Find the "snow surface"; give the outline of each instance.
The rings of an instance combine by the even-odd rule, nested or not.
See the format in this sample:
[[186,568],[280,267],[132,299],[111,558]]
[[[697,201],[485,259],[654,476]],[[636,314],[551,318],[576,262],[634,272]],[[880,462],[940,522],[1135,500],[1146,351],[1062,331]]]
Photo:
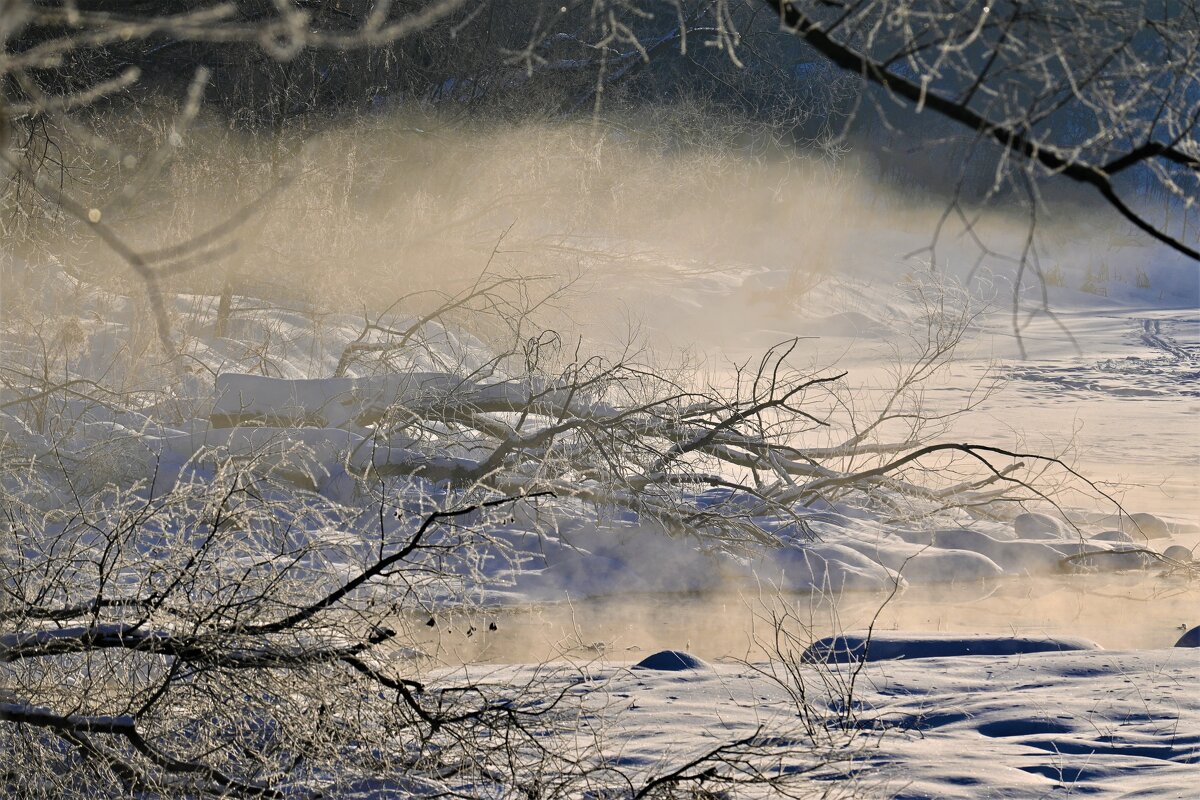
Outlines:
[[[1090,650],[877,661],[861,666],[799,666],[839,757],[817,771],[811,791],[827,789],[860,796],[934,800],[940,798],[1038,798],[1076,795],[1103,798],[1194,798],[1200,767],[1200,660],[1191,649],[1135,651]],[[601,741],[619,765],[642,774],[757,731],[775,746],[784,764],[805,765],[814,746],[798,719],[793,697],[773,679],[770,664],[723,661],[683,671],[661,671],[595,663],[579,667],[584,678],[575,691],[587,696],[593,713],[581,725],[580,740]],[[521,686],[531,667],[473,668],[470,675]],[[820,691],[826,680],[851,680],[856,682],[849,713]],[[878,645],[905,645],[911,639],[880,636]]]
[[[755,520],[784,544],[735,557],[707,551],[627,514],[601,519],[586,503],[566,501],[516,513],[490,533],[493,549],[479,554],[477,598],[506,606],[648,592],[657,615],[671,616],[669,593],[748,589],[813,591],[835,599],[867,596],[875,606],[898,591],[897,606],[918,586],[989,586],[1060,573],[1070,565],[1095,575],[1131,570],[1140,586],[1155,586],[1170,563],[1154,556],[1174,547],[1197,554],[1200,447],[1200,312],[1192,283],[1172,287],[1168,270],[1150,269],[1154,291],[1125,284],[1104,297],[1061,287],[1049,292],[1058,316],[1030,313],[1018,337],[1004,312],[984,317],[967,338],[974,349],[928,397],[951,408],[974,389],[985,367],[998,363],[1009,382],[961,422],[972,439],[1079,452],[1081,464],[1142,513],[1131,520],[1081,510],[1071,520],[1030,514],[1003,521],[948,512],[924,527],[893,523],[882,510],[819,505],[799,510],[805,529],[767,518]],[[1085,796],[1143,798],[1195,798],[1200,772],[1200,664],[1194,649],[1102,650],[1043,620],[1054,632],[1023,629],[1020,635],[873,631],[872,661],[861,668],[853,709],[825,708],[853,732],[850,762],[835,761],[820,772],[862,793],[912,798]],[[423,460],[446,468],[469,463],[466,453],[423,451],[406,439],[380,440],[368,427],[386,403],[460,389],[464,372],[476,376],[474,401],[504,403],[511,388],[503,375],[488,375],[488,349],[467,334],[444,330],[391,376],[328,378],[361,321],[351,315],[324,319],[319,331],[303,313],[268,310],[238,317],[225,339],[211,335],[215,298],[178,296],[172,309],[189,322],[194,370],[179,378],[174,399],[132,410],[68,401],[55,425],[32,431],[5,390],[0,418],[5,453],[59,454],[126,482],[152,478],[151,492],[203,476],[213,457],[262,455],[321,503],[342,512],[339,536],[368,541],[379,521],[364,511],[349,472]],[[780,270],[735,265],[722,272],[613,284],[626,309],[646,308],[657,331],[705,350],[719,345],[730,360],[793,335],[812,336],[812,361],[845,365],[864,388],[879,376],[880,352],[919,320],[897,291],[891,261],[884,272],[827,280],[791,304],[761,305],[780,283]],[[707,654],[686,670],[630,669],[602,659],[587,665],[585,686],[605,708],[605,747],[628,768],[649,770],[765,725],[785,752],[806,752],[791,696],[764,675],[777,667],[731,663]],[[115,376],[113,364],[135,329],[134,303],[57,271],[36,274],[47,307],[76,315],[82,342],[68,361],[76,373]],[[396,491],[425,510],[447,499],[438,482],[418,476]],[[1153,593],[1129,611],[1145,627],[1160,625],[1166,601]],[[489,680],[523,682],[532,666],[488,667]],[[269,337],[279,345],[270,361],[257,360],[255,345]],[[721,320],[695,320],[695,308],[725,308]],[[1125,556],[1071,561],[1084,552],[1125,551]],[[400,786],[363,787],[362,796],[388,796]],[[29,344],[8,330],[8,353]],[[801,671],[820,684],[819,665],[801,665]],[[129,375],[129,396],[137,397],[137,376]],[[1195,585],[1180,590],[1194,604]],[[230,427],[252,420],[268,427]]]

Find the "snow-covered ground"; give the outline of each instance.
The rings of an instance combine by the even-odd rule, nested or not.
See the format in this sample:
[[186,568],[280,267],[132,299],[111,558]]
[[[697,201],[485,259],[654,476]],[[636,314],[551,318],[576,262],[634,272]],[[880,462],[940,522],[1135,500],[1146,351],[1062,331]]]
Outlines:
[[[993,370],[1009,380],[952,432],[969,439],[1069,451],[1092,478],[1108,482],[1137,509],[1177,515],[1184,521],[1200,523],[1200,292],[1195,269],[1150,248],[1131,246],[1098,253],[1085,245],[1064,254],[1055,285],[1045,287],[1027,274],[1018,314],[1013,315],[1012,266],[976,270],[974,255],[943,246],[938,272],[954,280],[970,280],[973,294],[990,309],[968,333],[951,370],[928,385],[928,397],[946,408],[960,402],[986,371]],[[928,243],[928,231],[882,239],[877,233],[864,238],[857,262],[840,266],[836,275],[746,264],[715,270],[690,262],[669,270],[628,267],[634,274],[596,281],[598,307],[616,307],[645,326],[655,339],[699,350],[721,366],[751,357],[765,347],[792,336],[811,337],[802,344],[814,363],[836,364],[849,370],[851,381],[870,386],[913,323],[913,309],[895,287],[909,274],[929,268],[921,260],[896,257]],[[1099,260],[1112,265],[1108,282],[1089,286],[1089,275]],[[1150,286],[1138,288],[1139,276]]]
[[[421,645],[445,662],[494,658],[515,666],[469,668],[492,683],[523,683],[532,668],[518,663],[554,654],[587,660],[577,691],[602,705],[603,747],[626,768],[649,771],[762,728],[781,758],[807,752],[786,687],[764,677],[772,652],[748,634],[747,595],[808,592],[841,610],[817,635],[874,624],[880,647],[893,640],[905,658],[867,663],[857,681],[852,710],[826,709],[847,731],[811,778],[819,790],[905,797],[1193,797],[1200,772],[1200,661],[1195,650],[1169,647],[1175,637],[1196,623],[1197,579],[1185,566],[1200,546],[1200,313],[1192,283],[1168,292],[1155,271],[1146,289],[1131,281],[1108,295],[1051,286],[1051,314],[1021,312],[1016,333],[1003,287],[985,292],[996,306],[969,326],[958,358],[920,389],[933,413],[973,402],[989,369],[1002,378],[970,413],[953,418],[943,438],[1064,455],[1137,517],[1115,516],[1111,507],[1074,501],[1058,518],[1030,514],[988,519],[951,509],[921,522],[895,521],[885,509],[817,502],[799,510],[803,528],[757,518],[783,545],[723,553],[672,537],[630,513],[598,515],[583,500],[565,500],[496,524],[487,553],[471,563],[471,594],[499,624],[497,633],[456,640],[451,629]],[[226,336],[215,337],[215,297],[170,297],[190,366],[168,398],[152,392],[121,355],[136,338],[136,303],[54,271],[31,277],[51,320],[37,335],[44,352],[61,349],[60,374],[113,386],[97,403],[69,391],[54,421],[30,422],[36,407],[6,388],[0,397],[6,458],[56,453],[97,480],[149,480],[155,493],[205,476],[204,452],[269,455],[331,525],[369,545],[378,520],[348,473],[426,460],[428,475],[472,464],[470,451],[434,452],[416,439],[379,444],[365,419],[383,395],[395,401],[420,369],[421,392],[462,392],[467,374],[472,403],[499,402],[521,388],[488,371],[487,345],[454,328],[439,329],[384,382],[329,380],[362,319],[273,309],[235,316]],[[760,349],[797,335],[813,364],[843,368],[866,398],[880,391],[898,345],[922,319],[898,286],[895,267],[822,279],[788,295],[783,272],[755,266],[671,267],[652,258],[599,278],[588,302],[636,317],[656,344],[692,347],[715,380]],[[1083,636],[1117,649],[931,658],[904,633],[1002,636]],[[625,663],[665,646],[694,651],[713,663],[683,671],[627,670]],[[447,501],[442,484],[417,475],[407,484],[414,511]],[[13,365],[35,349],[28,331],[7,330],[5,361]],[[596,314],[587,330],[611,329],[614,318]],[[268,427],[230,427],[253,418]],[[1115,549],[1126,555],[1075,557]],[[798,669],[819,683],[815,665]]]
[[[868,663],[857,677],[854,711],[846,715],[822,709],[850,729],[830,737],[845,747],[842,758],[817,769],[808,791],[906,798],[1038,798],[1076,795],[1109,798],[1191,798],[1200,764],[1200,661],[1191,649],[1137,651],[1086,650],[1001,656],[917,657]],[[606,739],[622,763],[648,771],[758,731],[775,738],[781,754],[793,751],[797,768],[809,765],[809,746],[792,695],[765,675],[769,665],[718,662],[693,669],[665,671],[595,664],[584,671],[602,708]],[[814,687],[823,686],[815,665],[803,665],[798,672]],[[518,678],[522,668],[490,671],[490,680]],[[921,651],[900,639],[912,656]],[[848,679],[853,668],[843,665],[840,674]]]

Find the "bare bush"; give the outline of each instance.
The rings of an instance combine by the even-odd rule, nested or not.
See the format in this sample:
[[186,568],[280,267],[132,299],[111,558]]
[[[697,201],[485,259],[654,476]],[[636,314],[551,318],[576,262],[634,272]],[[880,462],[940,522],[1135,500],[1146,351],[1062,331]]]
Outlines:
[[[407,43],[418,32],[469,29],[490,6],[452,1],[359,5],[345,19],[311,15],[295,4],[187,4],[164,11],[11,1],[0,4],[0,126],[15,233],[37,258],[5,305],[0,401],[0,754],[4,792],[17,796],[295,796],[383,791],[444,796],[496,793],[521,783],[539,798],[611,792],[637,797],[700,796],[744,786],[779,788],[805,769],[782,770],[778,743],[757,734],[727,742],[642,777],[606,764],[601,745],[581,753],[546,744],[580,729],[576,674],[539,675],[522,687],[424,674],[417,633],[478,599],[499,562],[514,581],[532,556],[515,538],[542,544],[541,511],[636,519],[707,554],[781,549],[812,537],[802,511],[820,503],[883,505],[901,519],[953,507],[1002,517],[1011,504],[1054,500],[1039,482],[1051,472],[1080,479],[1062,460],[990,446],[938,441],[949,420],[987,396],[986,381],[962,408],[932,409],[922,389],[946,365],[977,314],[966,295],[920,280],[907,284],[924,315],[885,385],[864,390],[841,371],[800,365],[803,341],[791,339],[732,369],[729,379],[705,381],[688,364],[667,367],[637,346],[596,357],[536,321],[558,290],[488,269],[461,290],[407,295],[403,307],[373,305],[351,323],[296,290],[270,309],[210,267],[234,251],[235,234],[297,229],[294,253],[322,237],[354,254],[370,247],[327,223],[357,208],[348,186],[306,173],[304,129],[285,125],[289,104],[312,101],[289,64],[307,49],[339,52]],[[142,158],[103,136],[103,105],[141,80],[137,69],[106,73],[106,58],[130,45],[142,56],[163,42],[260,50],[278,91],[264,115],[274,128],[216,220],[172,216],[160,242],[143,225],[189,127],[197,123],[211,72],[191,69],[180,101],[144,117]],[[664,31],[639,29],[649,19],[637,3],[573,4],[563,17],[535,14],[525,45],[488,64],[498,85],[569,69],[579,76],[557,100],[569,108],[591,106],[593,119],[653,55],[700,35],[735,64],[743,47],[733,3],[661,4],[679,14]],[[93,236],[132,276],[138,292],[118,293],[58,267],[34,232],[40,223],[74,243]],[[1040,166],[1111,189],[1104,168],[990,122],[977,128]],[[459,235],[471,214],[496,211],[510,196],[499,190],[454,215],[454,196],[408,195],[410,234],[437,221],[439,236]],[[1114,156],[1109,173],[1152,158],[1191,168],[1190,144],[1177,142]],[[784,19],[842,67],[851,42],[837,42],[786,6]],[[444,76],[436,100],[470,104],[481,97],[479,77]],[[84,193],[66,178],[102,160],[112,167]],[[913,88],[868,60],[862,71],[907,98]],[[371,172],[373,154],[348,148],[338,165]],[[191,273],[207,295],[179,296],[170,282]],[[814,766],[826,759],[816,733],[828,721],[808,717]],[[934,107],[939,86],[922,83],[920,101]],[[296,277],[260,268],[255,277],[277,283]],[[797,127],[811,120],[807,106],[790,115]],[[958,43],[963,32],[952,26],[938,42]],[[834,686],[850,706],[854,682]],[[552,57],[560,45],[586,58]],[[63,136],[80,145],[63,159]]]
[[[50,381],[10,378],[5,394],[2,650],[5,731],[14,790],[43,796],[65,791],[53,776],[72,771],[88,793],[237,794],[336,791],[389,773],[436,791],[549,775],[549,794],[637,780],[542,744],[546,735],[579,719],[571,682],[556,678],[521,687],[449,683],[422,675],[417,632],[466,608],[497,576],[513,581],[538,549],[540,525],[590,506],[602,516],[628,516],[710,553],[793,547],[807,536],[802,507],[813,502],[890,503],[900,514],[960,505],[981,511],[1042,496],[1025,474],[1044,459],[973,445],[928,443],[948,417],[923,407],[920,386],[945,365],[973,314],[965,299],[918,283],[928,302],[909,364],[897,366],[891,387],[872,398],[853,394],[840,371],[809,372],[790,363],[801,343],[789,341],[736,370],[728,384],[702,383],[684,369],[666,370],[632,350],[619,358],[585,358],[505,305],[488,306],[509,322],[506,351],[490,353],[439,315],[377,317],[356,337],[351,326],[322,363],[331,373],[349,352],[356,377],[280,378],[212,371],[208,421],[178,429],[152,419],[184,385],[150,394],[97,390],[131,352],[89,374],[89,362],[58,361]],[[778,746],[751,736],[649,777],[643,795],[695,785],[773,784]],[[45,340],[12,331],[5,345],[22,360],[43,357]],[[283,338],[265,346],[261,358],[287,363]],[[441,305],[443,311],[487,296],[468,292]],[[192,324],[208,325],[211,308]]]

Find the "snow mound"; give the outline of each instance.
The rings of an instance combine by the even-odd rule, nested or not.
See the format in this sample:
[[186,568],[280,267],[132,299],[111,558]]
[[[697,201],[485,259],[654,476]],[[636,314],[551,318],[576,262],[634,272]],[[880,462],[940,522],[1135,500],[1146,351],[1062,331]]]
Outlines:
[[1080,542],[1047,538],[1025,539],[1001,539],[977,530],[965,529],[947,529],[928,533],[918,532],[904,532],[903,536],[908,542],[945,550],[971,552],[984,556],[1009,574],[1046,574],[1058,571],[1062,558],[1082,552],[1083,548]]
[[1012,523],[1019,539],[1032,539],[1047,538],[1060,539],[1065,537],[1063,527],[1059,521],[1045,514],[1029,512],[1018,515]]
[[706,662],[686,652],[671,650],[664,650],[651,655],[634,665],[632,669],[645,669],[661,671],[681,671],[703,669],[709,666]]
[[941,549],[909,543],[903,540],[877,540],[870,543],[849,538],[846,545],[914,583],[949,583],[984,580],[1001,576],[1005,572],[997,563],[983,554],[964,549]]
[[1171,534],[1165,522],[1153,514],[1145,513],[1134,513],[1121,520],[1120,529],[1137,539],[1152,539],[1169,538]]
[[907,587],[907,581],[895,572],[848,546],[824,542],[784,548],[771,554],[756,570],[759,575],[769,576],[783,589],[789,591],[817,591],[838,594],[844,591],[860,590],[875,591]]
[[1172,545],[1163,550],[1163,556],[1173,560],[1188,563],[1193,560],[1193,554],[1190,549],[1182,545]]
[[1187,631],[1176,643],[1174,647],[1200,647],[1200,626],[1196,626]]
[[1032,653],[1100,649],[1098,645],[1085,639],[1072,637],[1028,636],[964,636],[955,634],[876,632],[872,633],[852,633],[820,639],[806,649],[802,659],[807,663],[846,663],[856,661],[869,661],[967,656],[1002,656]]

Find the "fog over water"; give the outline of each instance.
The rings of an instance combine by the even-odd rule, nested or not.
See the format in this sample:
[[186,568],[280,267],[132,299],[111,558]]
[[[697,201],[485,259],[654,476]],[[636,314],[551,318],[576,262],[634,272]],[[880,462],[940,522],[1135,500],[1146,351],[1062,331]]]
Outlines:
[[[894,288],[908,273],[934,271],[950,284],[960,280],[985,312],[966,333],[956,365],[923,388],[928,409],[951,409],[971,396],[990,369],[1006,380],[978,409],[954,420],[945,436],[1026,448],[1069,459],[1133,510],[1155,512],[1187,525],[1200,521],[1200,433],[1194,367],[1200,355],[1196,273],[1129,234],[1106,213],[1071,207],[1048,210],[1036,229],[1054,317],[1042,312],[1041,283],[1031,277],[1014,290],[1010,260],[980,255],[976,240],[951,221],[929,251],[946,205],[878,183],[856,159],[801,158],[769,144],[724,136],[717,119],[708,130],[681,111],[666,110],[658,120],[632,117],[605,124],[499,125],[463,131],[429,118],[389,118],[323,134],[304,144],[279,143],[273,160],[214,124],[197,126],[144,204],[115,211],[106,221],[140,247],[159,247],[213,225],[236,204],[250,204],[234,251],[169,282],[172,290],[215,296],[228,281],[238,295],[320,311],[425,311],[436,302],[429,291],[456,292],[486,271],[532,278],[525,292],[536,321],[587,352],[635,351],[718,385],[765,348],[801,336],[796,358],[816,369],[838,367],[866,397],[878,390],[918,320]],[[1198,588],[1139,574],[1009,578],[990,584],[913,587],[884,604],[885,596],[847,593],[832,611],[821,598],[785,598],[811,612],[813,633],[864,627],[942,631],[1058,633],[1091,637],[1109,648],[1171,645],[1178,624],[1193,624]],[[669,645],[714,658],[754,654],[764,608],[742,588],[705,595],[621,597],[486,614],[419,645],[445,660],[527,661],[554,654],[624,658]],[[136,283],[94,242],[72,238],[57,250],[68,272],[136,292]],[[999,253],[1016,253],[1029,228],[1021,210],[990,210],[973,231]],[[1136,345],[1141,319],[1160,319],[1185,355],[1168,364],[1162,352],[1113,349]],[[454,319],[487,340],[497,334],[495,319]],[[1019,334],[1010,310],[1019,297]]]
[[727,0],[184,2],[0,0],[0,386],[0,798],[182,797],[737,800],[752,798],[1191,798],[1200,757],[1200,195],[1197,134],[1200,37],[1194,10],[1172,3],[735,2]]
[[1200,588],[1186,579],[1162,580],[1156,575],[1126,573],[1115,575],[1034,576],[967,585],[919,585],[892,596],[886,593],[846,592],[832,599],[818,595],[776,594],[769,586],[741,591],[643,596],[630,595],[492,610],[439,620],[438,629],[419,636],[414,645],[437,662],[525,663],[563,658],[575,661],[634,661],[661,649],[685,650],[707,659],[761,660],[776,654],[773,615],[801,642],[846,631],[866,630],[1034,636],[1074,636],[1091,640],[1107,649],[1169,648],[1194,623]]

